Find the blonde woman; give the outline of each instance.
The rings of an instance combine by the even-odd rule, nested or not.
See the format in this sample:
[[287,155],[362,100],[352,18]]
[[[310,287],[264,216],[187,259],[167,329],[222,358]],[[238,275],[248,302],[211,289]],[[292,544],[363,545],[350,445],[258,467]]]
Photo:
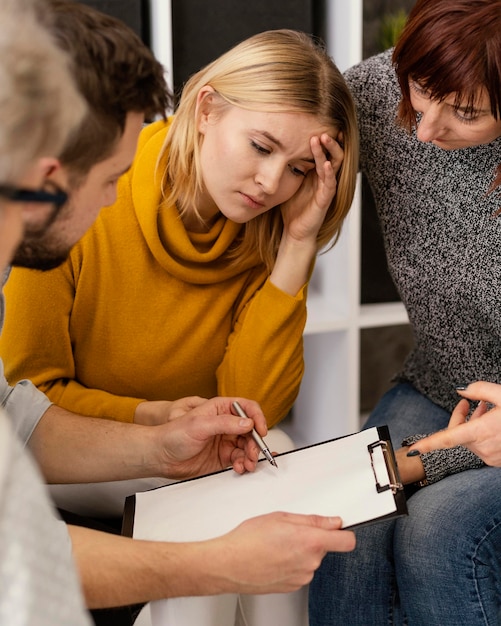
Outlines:
[[[13,272],[8,287],[11,325],[7,322],[1,347],[11,381],[29,377],[59,405],[82,414],[144,424],[160,424],[200,401],[200,397],[239,395],[259,401],[271,427],[285,417],[297,396],[303,372],[302,336],[306,318],[306,290],[317,252],[335,242],[352,201],[357,167],[357,138],[354,105],[343,78],[325,51],[305,34],[288,30],[264,32],[244,41],[192,77],[185,86],[176,114],[143,129],[133,167],[119,180],[117,201],[100,218],[62,267],[41,276],[25,269]],[[112,189],[116,180],[101,181]],[[71,171],[72,162],[62,163]]]

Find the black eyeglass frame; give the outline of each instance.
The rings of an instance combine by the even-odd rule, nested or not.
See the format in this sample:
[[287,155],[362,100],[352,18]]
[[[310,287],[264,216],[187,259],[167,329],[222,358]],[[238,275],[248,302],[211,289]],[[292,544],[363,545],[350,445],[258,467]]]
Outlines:
[[20,188],[8,185],[0,185],[0,196],[10,201],[17,202],[48,204],[53,204],[59,208],[67,202],[68,198],[68,194],[62,190],[52,193],[42,189],[38,190],[32,190]]

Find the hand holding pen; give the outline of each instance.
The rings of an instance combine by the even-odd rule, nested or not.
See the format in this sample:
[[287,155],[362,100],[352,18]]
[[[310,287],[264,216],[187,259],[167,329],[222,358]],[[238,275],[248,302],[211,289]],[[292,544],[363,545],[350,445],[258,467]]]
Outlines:
[[[253,427],[251,434],[254,440],[270,464],[278,468],[278,466],[268,447],[262,438],[257,431]],[[249,418],[245,412],[238,402],[232,402],[232,407],[239,416],[245,418]]]

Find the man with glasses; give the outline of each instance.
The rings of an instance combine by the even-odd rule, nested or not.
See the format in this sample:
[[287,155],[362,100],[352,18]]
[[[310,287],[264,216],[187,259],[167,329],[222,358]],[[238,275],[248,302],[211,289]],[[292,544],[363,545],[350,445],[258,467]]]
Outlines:
[[[58,163],[56,158],[70,132],[81,121],[85,106],[74,85],[64,56],[35,21],[34,4],[28,0],[2,0],[0,7],[0,190],[0,276],[4,271],[23,233],[23,218],[27,217],[32,225],[41,227],[53,219],[56,204],[61,207],[65,194],[51,194],[40,189],[46,175]],[[11,626],[66,625],[87,626],[89,622],[71,555],[71,547],[64,524],[56,519],[48,499],[38,470],[15,436],[9,419],[0,408],[0,623]],[[8,402],[9,388],[0,384],[0,401]],[[36,390],[27,385],[27,395],[36,398]]]
[[13,202],[30,203],[53,204],[54,208],[53,218],[55,218],[58,210],[68,201],[68,194],[61,190],[54,193],[42,190],[30,190],[8,185],[0,185],[0,197]]

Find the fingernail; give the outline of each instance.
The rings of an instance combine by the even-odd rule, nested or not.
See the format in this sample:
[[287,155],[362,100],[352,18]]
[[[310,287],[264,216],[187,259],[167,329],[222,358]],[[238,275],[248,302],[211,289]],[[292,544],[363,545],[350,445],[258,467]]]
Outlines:
[[413,449],[408,452],[406,456],[408,457],[412,457],[417,456],[421,454],[419,450],[415,449]]
[[461,391],[463,391],[467,389],[468,388],[468,384],[467,384],[461,383],[463,384],[457,384],[456,386],[456,390]]

